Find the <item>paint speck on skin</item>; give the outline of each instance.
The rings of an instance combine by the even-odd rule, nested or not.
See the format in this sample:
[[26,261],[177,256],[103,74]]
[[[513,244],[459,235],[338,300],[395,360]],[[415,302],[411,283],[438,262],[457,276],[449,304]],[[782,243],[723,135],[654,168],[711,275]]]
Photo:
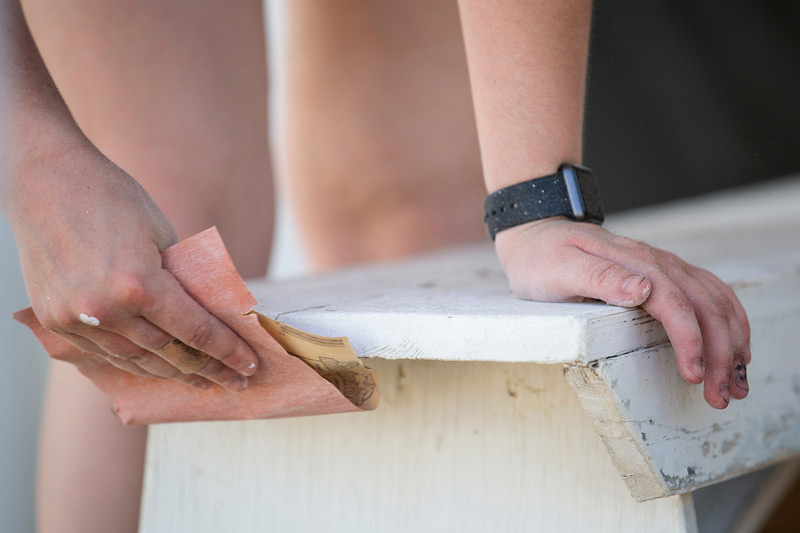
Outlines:
[[256,365],[255,363],[250,363],[250,365],[248,365],[248,369],[252,370],[253,369],[257,366]]
[[80,321],[85,324],[92,326],[99,326],[101,322],[97,318],[81,313],[79,316]]

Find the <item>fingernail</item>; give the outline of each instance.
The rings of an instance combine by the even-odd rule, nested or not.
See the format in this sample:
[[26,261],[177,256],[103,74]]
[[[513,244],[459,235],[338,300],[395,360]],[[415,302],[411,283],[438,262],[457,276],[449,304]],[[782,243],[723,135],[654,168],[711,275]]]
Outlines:
[[246,388],[248,384],[248,381],[246,377],[237,376],[229,381],[226,387],[233,392],[240,392]]
[[240,366],[238,371],[245,376],[252,376],[255,372],[257,367],[256,363],[252,362],[248,362],[241,365]]
[[204,391],[208,389],[210,387],[211,383],[207,380],[203,378],[199,379],[198,379],[191,383],[192,386],[197,389]]
[[700,379],[704,379],[704,362],[702,358],[694,360],[692,364],[692,369],[696,376]]
[[635,294],[646,278],[640,275],[629,275],[625,280],[621,288],[623,292],[630,294]]
[[734,379],[737,386],[741,389],[745,391],[749,391],[749,385],[747,379],[747,373],[746,366],[743,362],[736,365],[734,371]]
[[729,403],[730,399],[729,383],[724,383],[720,385],[719,391],[721,398],[725,401],[726,405],[726,407]]

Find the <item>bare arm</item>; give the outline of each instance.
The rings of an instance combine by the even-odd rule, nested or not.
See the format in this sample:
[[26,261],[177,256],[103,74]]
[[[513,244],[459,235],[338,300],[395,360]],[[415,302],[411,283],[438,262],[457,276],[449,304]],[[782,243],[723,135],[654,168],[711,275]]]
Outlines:
[[[673,254],[612,234],[596,226],[555,217],[522,225],[499,233],[495,245],[515,293],[520,297],[548,301],[579,301],[590,298],[625,306],[641,306],[662,322],[673,345],[681,375],[691,383],[705,382],[704,395],[711,407],[726,408],[731,397],[743,399],[748,393],[745,365],[750,361],[748,320],[733,291],[711,273],[688,264]],[[540,176],[551,174],[563,162],[580,163],[586,67],[591,7],[589,0],[547,1],[500,0],[495,2],[460,0],[461,10],[486,183],[489,192]]]
[[[204,389],[212,381],[239,391],[256,369],[257,358],[248,345],[191,298],[171,275],[161,268],[161,251],[177,241],[174,228],[139,184],[96,150],[76,125],[45,68],[27,28],[19,1],[0,0],[0,205],[15,234],[31,303],[41,323],[85,350],[99,354],[113,365],[137,374],[170,378]],[[214,358],[196,375],[183,373],[155,353],[174,337]]]

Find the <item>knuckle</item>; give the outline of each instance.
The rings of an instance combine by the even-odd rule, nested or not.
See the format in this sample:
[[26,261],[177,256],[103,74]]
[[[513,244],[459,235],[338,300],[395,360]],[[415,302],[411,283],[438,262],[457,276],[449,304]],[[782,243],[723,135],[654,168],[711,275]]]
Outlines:
[[733,303],[730,299],[724,298],[722,305],[723,310],[724,310],[727,317],[732,318],[736,318],[736,311],[735,307]]
[[44,326],[50,329],[58,330],[71,328],[80,324],[79,318],[79,314],[70,308],[62,307],[55,310],[48,315],[43,322]]
[[687,298],[681,295],[681,297],[675,298],[675,303],[673,304],[675,308],[679,313],[685,317],[696,317],[694,306],[692,304]]
[[661,251],[656,254],[660,263],[664,269],[674,276],[676,274],[684,277],[691,275],[687,264],[678,257],[673,254],[668,252]]
[[688,364],[695,359],[704,360],[704,352],[705,348],[702,336],[698,333],[694,334],[685,334],[680,340],[680,358]]
[[733,372],[734,368],[734,362],[732,357],[728,357],[724,358],[720,358],[716,363],[717,368],[716,369],[717,374],[719,375],[721,380],[724,380],[730,377]]
[[117,305],[141,307],[146,307],[151,302],[151,292],[148,287],[146,277],[135,273],[127,272],[121,274],[116,277],[111,286],[110,295],[111,300]]
[[686,264],[679,258],[675,255],[666,251],[658,249],[652,249],[652,256],[657,264],[671,277],[673,277],[677,274],[683,276],[688,273]]
[[41,325],[46,329],[57,332],[61,330],[64,324],[59,318],[63,318],[57,313],[48,313],[50,314],[43,315],[40,320]]
[[635,251],[642,247],[647,247],[647,245],[639,241],[637,241],[631,238],[619,235],[615,235],[616,242],[625,249],[629,251]]
[[189,340],[187,344],[199,350],[204,351],[210,343],[212,338],[214,328],[211,321],[205,321],[196,326],[187,340]]
[[126,356],[122,354],[122,358],[127,360],[129,362],[135,364],[139,366],[146,366],[152,359],[152,355],[145,353],[136,353],[134,354],[130,354]]
[[684,344],[687,350],[693,355],[698,356],[702,356],[704,349],[704,344],[702,336],[698,333],[687,336]]
[[196,373],[197,374],[210,380],[216,383],[225,383],[237,376],[235,372],[218,361],[211,360],[205,367]]
[[644,243],[636,242],[631,252],[637,260],[650,264],[662,264],[662,262],[659,253],[660,251]]
[[735,317],[735,309],[733,305],[729,300],[722,298],[715,300],[709,307],[708,314],[712,319],[723,322],[729,322],[734,315]]
[[612,281],[616,278],[618,278],[622,270],[618,265],[612,264],[604,264],[593,267],[590,272],[590,284],[595,287],[600,287]]

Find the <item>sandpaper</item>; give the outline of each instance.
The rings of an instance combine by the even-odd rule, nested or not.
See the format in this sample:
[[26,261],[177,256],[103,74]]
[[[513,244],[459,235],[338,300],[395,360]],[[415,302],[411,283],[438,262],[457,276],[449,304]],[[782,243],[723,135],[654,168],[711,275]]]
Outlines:
[[204,392],[175,381],[137,376],[117,368],[98,355],[80,350],[59,335],[42,327],[31,308],[14,313],[14,318],[31,328],[51,357],[72,363],[112,400],[114,409],[124,424],[145,424],[184,421],[222,420],[287,417],[371,410],[378,406],[379,396],[377,375],[359,361],[346,338],[321,337],[275,321],[252,310],[256,301],[235,268],[216,229],[210,228],[169,248],[162,253],[163,267],[174,275],[186,292],[246,341],[259,356],[259,368],[244,391],[235,394],[216,384]]

